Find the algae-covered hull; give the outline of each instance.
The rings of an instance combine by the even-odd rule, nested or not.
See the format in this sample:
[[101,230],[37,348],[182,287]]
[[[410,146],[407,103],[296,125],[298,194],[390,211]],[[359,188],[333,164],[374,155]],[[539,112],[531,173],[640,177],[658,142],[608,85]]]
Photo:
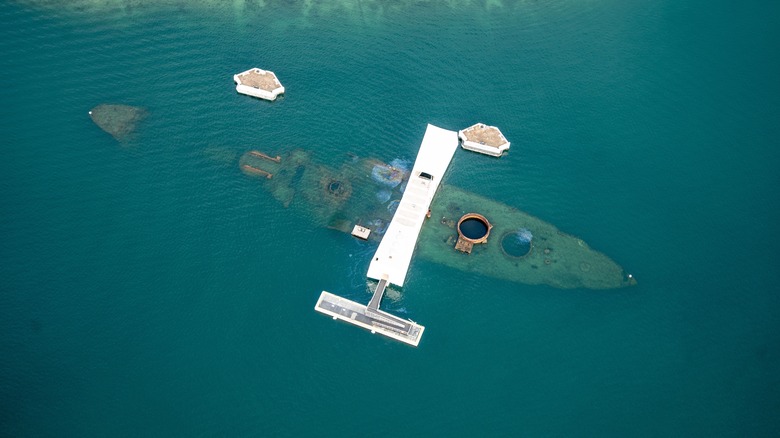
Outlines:
[[[429,218],[422,228],[416,248],[415,256],[465,271],[527,284],[544,284],[559,288],[609,289],[632,285],[636,281],[606,255],[592,249],[581,239],[562,232],[552,225],[510,206],[443,183],[433,201]],[[353,158],[339,169],[313,163],[307,151],[296,150],[282,157],[272,157],[257,151],[247,152],[238,163],[245,174],[259,178],[267,190],[286,207],[295,208],[309,216],[314,223],[348,233],[356,223],[372,229],[371,239],[380,240],[393,215],[408,177],[408,163],[394,161],[389,165],[377,160]],[[456,225],[462,216],[475,211],[487,218],[492,226],[487,242],[473,245],[469,254],[454,249],[459,236]]]
[[103,130],[111,135],[120,142],[126,140],[134,131],[138,123],[144,119],[146,115],[146,109],[127,105],[115,104],[100,104],[88,112],[93,122]]
[[[621,267],[604,254],[592,249],[582,240],[559,230],[553,225],[507,205],[452,186],[442,186],[433,203],[431,219],[422,229],[416,250],[419,257],[459,269],[513,281],[530,284],[544,284],[560,288],[577,288],[606,289],[627,286],[634,283],[633,277],[629,277]],[[492,226],[487,243],[474,245],[470,255],[453,249],[459,237],[455,226],[461,216],[472,211],[478,212],[489,220]]]

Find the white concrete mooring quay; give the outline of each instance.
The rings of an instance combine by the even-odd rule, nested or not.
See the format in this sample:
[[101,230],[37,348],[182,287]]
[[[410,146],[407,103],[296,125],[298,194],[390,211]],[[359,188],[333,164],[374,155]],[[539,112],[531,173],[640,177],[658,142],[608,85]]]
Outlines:
[[483,123],[478,123],[460,131],[459,130],[458,135],[462,142],[462,146],[464,149],[496,157],[499,157],[510,148],[510,142],[506,139],[501,131],[497,127],[487,125]]
[[239,93],[272,101],[285,92],[285,89],[273,72],[257,68],[253,68],[233,76],[236,85],[236,91]]
[[379,306],[385,289],[390,283],[402,287],[409,268],[419,234],[434,196],[458,146],[458,133],[440,128],[429,124],[427,128],[405,190],[399,205],[369,266],[367,277],[378,280],[377,287],[368,305],[363,305],[335,295],[326,291],[322,292],[315,306],[315,310],[330,316],[414,346],[418,346],[425,327],[410,320],[403,319],[380,310]]

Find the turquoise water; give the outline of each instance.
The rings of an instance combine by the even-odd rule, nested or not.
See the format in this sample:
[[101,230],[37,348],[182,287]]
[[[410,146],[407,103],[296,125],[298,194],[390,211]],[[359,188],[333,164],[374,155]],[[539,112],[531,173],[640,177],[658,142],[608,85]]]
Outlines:
[[[780,8],[778,2],[568,1],[546,2],[349,2],[327,7],[307,3],[146,5],[94,7],[86,0],[66,9],[23,2],[0,3],[0,135],[4,154],[0,168],[0,436],[404,436],[777,436],[780,432],[780,328],[777,260],[780,114]],[[382,305],[427,326],[420,348],[411,348],[314,313],[313,306],[322,289],[367,302],[365,275],[374,245],[317,227],[300,210],[283,208],[235,165],[248,148],[274,154],[305,147],[322,163],[338,166],[352,153],[384,159],[414,159],[427,122],[456,130],[479,121],[499,126],[513,145],[508,156],[495,160],[459,151],[446,181],[533,213],[607,254],[639,279],[637,287],[612,291],[560,290],[473,276],[415,259],[401,295]],[[91,123],[86,111],[102,102],[145,106],[150,113],[133,140],[122,146]],[[273,104],[235,94],[231,75],[253,66],[275,70],[288,92]]]

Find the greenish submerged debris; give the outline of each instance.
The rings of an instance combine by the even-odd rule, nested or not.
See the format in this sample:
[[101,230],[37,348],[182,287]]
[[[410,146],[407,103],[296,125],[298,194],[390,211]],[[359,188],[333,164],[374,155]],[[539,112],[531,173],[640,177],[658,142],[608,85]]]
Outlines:
[[[449,185],[441,185],[431,207],[431,215],[422,228],[417,244],[415,256],[465,271],[526,284],[543,284],[559,288],[607,289],[628,286],[637,282],[605,254],[592,249],[581,239],[558,230],[555,226],[507,205]],[[357,223],[371,229],[370,239],[380,241],[389,224],[404,190],[411,164],[396,160],[389,164],[373,159],[362,159],[354,156],[339,169],[314,163],[307,151],[295,150],[283,156],[270,156],[257,151],[249,151],[240,158],[239,165],[245,174],[261,179],[265,188],[284,206],[294,208],[318,225],[349,233]],[[454,249],[458,239],[457,222],[465,214],[473,212],[485,216],[493,226],[486,243],[474,244],[470,254]]]
[[127,105],[115,104],[102,104],[93,108],[89,113],[93,122],[106,132],[110,134],[117,140],[121,142],[127,139],[134,131],[137,125],[146,115],[146,110],[142,108]]

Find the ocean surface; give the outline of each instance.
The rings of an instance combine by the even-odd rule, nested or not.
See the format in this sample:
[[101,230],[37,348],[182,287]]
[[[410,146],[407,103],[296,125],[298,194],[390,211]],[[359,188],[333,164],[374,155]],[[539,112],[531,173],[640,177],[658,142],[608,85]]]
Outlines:
[[[397,1],[285,2],[21,0],[0,3],[0,437],[267,436],[600,436],[780,436],[780,201],[780,2],[715,0]],[[505,282],[414,259],[402,293],[382,305],[428,327],[417,349],[317,314],[312,308],[322,289],[367,303],[365,274],[375,245],[313,224],[303,209],[285,208],[236,166],[241,153],[254,148],[273,155],[304,147],[323,163],[338,167],[352,155],[413,161],[428,122],[456,131],[477,122],[499,126],[513,147],[499,160],[459,150],[445,182],[499,200],[552,223],[611,257],[639,280],[637,286],[614,290],[563,290]],[[92,123],[87,111],[104,102],[145,107],[149,114],[129,141],[119,143]],[[255,66],[275,71],[288,92],[273,104],[236,94],[231,75]]]

